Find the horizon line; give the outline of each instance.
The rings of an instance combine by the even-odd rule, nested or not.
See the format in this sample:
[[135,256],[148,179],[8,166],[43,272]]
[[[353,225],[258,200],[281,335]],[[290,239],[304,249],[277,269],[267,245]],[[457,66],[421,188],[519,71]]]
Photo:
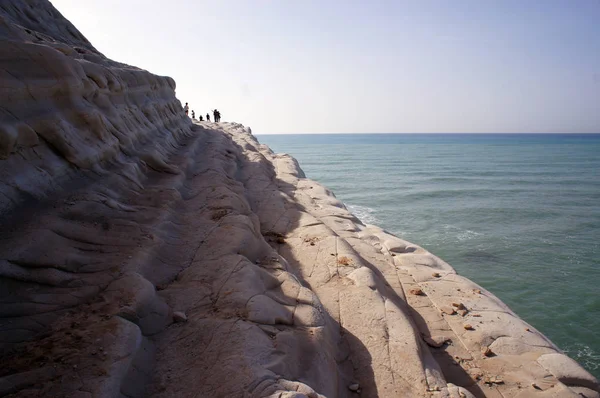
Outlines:
[[253,132],[254,135],[330,135],[353,134],[362,134],[366,135],[377,134],[396,134],[419,135],[419,134],[430,135],[460,134],[471,135],[600,135],[600,131],[596,132],[306,132],[284,133],[260,132]]

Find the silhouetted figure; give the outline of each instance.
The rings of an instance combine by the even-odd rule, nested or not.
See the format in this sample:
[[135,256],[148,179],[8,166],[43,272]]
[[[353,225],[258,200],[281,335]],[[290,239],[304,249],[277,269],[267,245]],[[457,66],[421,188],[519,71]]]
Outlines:
[[199,121],[203,121],[203,116],[201,115],[199,115]]
[[191,115],[192,119],[195,119],[195,113],[192,109]]
[[188,114],[189,108],[189,107],[187,102],[186,102],[184,107],[184,111],[187,117]]
[[214,120],[216,122],[220,122],[220,116],[221,116],[219,111],[216,108],[213,112]]
[[206,115],[206,118],[209,123],[210,121],[210,116],[208,112]]

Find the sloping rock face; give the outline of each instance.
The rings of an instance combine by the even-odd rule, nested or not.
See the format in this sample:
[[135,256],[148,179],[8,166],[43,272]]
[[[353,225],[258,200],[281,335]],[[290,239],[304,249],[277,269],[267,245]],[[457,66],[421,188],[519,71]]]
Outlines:
[[455,273],[448,264],[419,247],[359,221],[327,189],[306,178],[294,158],[273,153],[254,138],[249,129],[237,124],[190,123],[174,95],[174,80],[106,59],[46,1],[12,1],[0,2],[0,111],[0,396],[31,397],[555,397],[600,397],[597,381],[487,291]]
[[0,61],[2,105],[0,116],[0,145],[1,173],[0,192],[2,199],[0,213],[5,214],[27,199],[40,200],[55,191],[60,191],[84,170],[97,175],[119,163],[134,181],[138,172],[132,160],[144,155],[149,166],[157,168],[166,167],[160,163],[174,140],[190,133],[190,122],[180,113],[181,106],[174,94],[175,83],[171,78],[155,76],[143,70],[110,61],[101,54],[65,19],[47,1],[35,0],[10,1],[0,2],[0,38],[2,42]]

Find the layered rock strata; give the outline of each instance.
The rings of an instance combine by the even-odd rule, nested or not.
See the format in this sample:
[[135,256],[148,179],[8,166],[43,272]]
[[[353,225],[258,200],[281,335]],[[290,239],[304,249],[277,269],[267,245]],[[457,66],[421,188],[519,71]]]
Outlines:
[[106,59],[46,1],[13,1],[0,3],[1,74],[0,159],[0,396],[41,397],[600,397],[598,381],[555,347],[548,339],[518,317],[491,293],[455,273],[452,267],[420,247],[358,220],[326,188],[306,178],[294,158],[273,153],[240,124],[190,123],[175,96],[173,80]]

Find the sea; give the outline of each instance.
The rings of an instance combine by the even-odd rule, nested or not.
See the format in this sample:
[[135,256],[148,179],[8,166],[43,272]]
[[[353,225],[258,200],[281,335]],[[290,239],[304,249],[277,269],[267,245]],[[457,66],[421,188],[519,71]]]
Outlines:
[[401,238],[422,246],[454,267],[458,273],[476,282],[496,295],[521,317],[543,333],[600,380],[600,134],[301,134],[257,135],[257,139],[277,153],[288,153],[298,160],[307,177],[325,185],[363,222],[377,225]]

